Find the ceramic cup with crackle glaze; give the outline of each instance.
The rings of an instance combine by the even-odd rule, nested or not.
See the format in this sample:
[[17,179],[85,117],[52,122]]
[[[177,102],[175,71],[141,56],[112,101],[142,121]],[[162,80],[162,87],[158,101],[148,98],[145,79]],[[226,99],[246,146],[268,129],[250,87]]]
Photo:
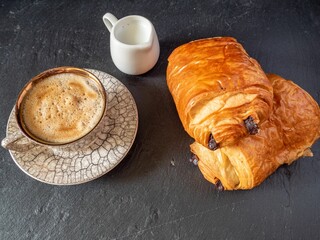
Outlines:
[[160,52],[160,48],[157,35],[153,25],[149,20],[144,17],[136,15],[132,15],[124,17],[118,20],[115,16],[110,13],[106,13],[103,17],[103,21],[110,33],[110,50],[112,59],[117,68],[124,73],[132,75],[139,75],[145,73],[154,67],[158,60]]
[[[30,149],[30,145],[38,145],[46,147],[54,151],[65,150],[70,150],[75,151],[88,146],[96,139],[98,133],[102,132],[103,123],[103,119],[106,113],[106,108],[107,102],[106,93],[103,85],[95,75],[83,69],[72,67],[58,67],[41,73],[33,78],[24,86],[17,99],[15,106],[15,117],[19,131],[11,136],[7,136],[0,144],[5,148],[15,151],[26,151]],[[21,139],[28,139],[27,143]]]

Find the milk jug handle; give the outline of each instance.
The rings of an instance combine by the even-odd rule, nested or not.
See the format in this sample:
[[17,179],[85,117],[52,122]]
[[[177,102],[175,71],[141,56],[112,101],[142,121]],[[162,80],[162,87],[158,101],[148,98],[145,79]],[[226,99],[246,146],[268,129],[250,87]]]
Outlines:
[[111,32],[113,27],[118,20],[114,15],[110,13],[106,13],[103,17],[103,21],[109,31],[110,32]]

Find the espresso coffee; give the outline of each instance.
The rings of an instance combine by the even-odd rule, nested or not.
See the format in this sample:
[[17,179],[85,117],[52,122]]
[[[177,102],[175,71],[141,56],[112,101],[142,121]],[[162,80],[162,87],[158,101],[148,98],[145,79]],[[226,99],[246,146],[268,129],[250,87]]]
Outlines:
[[20,111],[20,120],[25,131],[35,139],[54,144],[62,144],[74,141],[82,137],[92,130],[99,122],[104,112],[105,104],[104,95],[100,92],[96,82],[89,78],[72,73],[61,73],[46,78],[35,83],[22,100]]

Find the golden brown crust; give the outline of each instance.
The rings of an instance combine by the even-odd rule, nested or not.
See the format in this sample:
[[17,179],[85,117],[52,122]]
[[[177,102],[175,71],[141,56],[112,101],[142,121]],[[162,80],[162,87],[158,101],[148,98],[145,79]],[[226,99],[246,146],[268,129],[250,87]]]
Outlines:
[[[297,85],[291,81],[286,80],[274,74],[268,74],[268,77],[272,83],[273,87],[278,91],[274,98],[275,107],[271,116],[271,120],[275,123],[282,135],[283,142],[287,147],[287,151],[282,153],[284,156],[277,160],[280,163],[287,163],[289,164],[294,160],[304,154],[307,146],[311,146],[320,135],[320,115],[319,106],[315,100],[305,91]],[[297,153],[299,156],[295,156]]]
[[273,94],[271,85],[260,66],[254,59],[250,58],[241,45],[234,38],[226,37],[218,37],[198,40],[183,45],[175,49],[169,57],[169,62],[167,70],[167,83],[176,105],[179,116],[184,127],[188,134],[198,142],[207,147],[210,134],[212,134],[216,142],[221,146],[236,143],[240,138],[249,135],[243,121],[250,116],[254,119],[255,123],[260,124],[265,121],[269,117],[271,110]]
[[[259,132],[257,135],[252,135],[242,139],[236,144],[221,148],[215,151],[211,151],[197,143],[191,144],[191,151],[197,155],[199,159],[198,165],[205,178],[210,182],[215,183],[220,179],[226,190],[243,189],[250,189],[258,185],[282,164],[290,164],[295,160],[302,156],[311,156],[310,146],[320,137],[320,113],[319,106],[311,96],[297,85],[274,74],[270,74],[268,77],[272,83],[274,91],[274,96],[273,111],[269,120],[263,123]],[[222,168],[227,165],[229,168]]]

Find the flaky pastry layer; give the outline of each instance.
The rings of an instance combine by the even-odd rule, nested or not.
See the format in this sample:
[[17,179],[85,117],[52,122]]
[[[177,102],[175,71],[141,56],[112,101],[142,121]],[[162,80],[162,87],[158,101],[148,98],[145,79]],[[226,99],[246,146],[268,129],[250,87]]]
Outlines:
[[313,156],[310,148],[315,141],[320,137],[320,112],[319,107],[315,100],[305,91],[291,81],[286,80],[271,73],[268,77],[273,87],[274,98],[273,99],[273,110],[270,119],[261,124],[259,133],[255,135],[251,135],[242,139],[235,144],[223,147],[215,151],[209,150],[196,142],[191,145],[191,150],[199,159],[198,166],[205,178],[209,181],[215,184],[220,181],[226,190],[245,189],[250,189],[258,185],[283,164],[290,164],[294,161],[303,156]]
[[273,91],[272,87],[265,74],[258,63],[248,55],[240,43],[233,38],[229,37],[218,37],[198,40],[183,45],[175,49],[168,58],[167,79],[167,83],[176,105],[179,116],[184,127],[188,134],[205,147],[207,148],[210,134],[220,147],[235,143],[240,139],[248,135],[248,131],[244,124],[244,120],[251,116],[256,124],[260,125],[269,117],[272,107]]

